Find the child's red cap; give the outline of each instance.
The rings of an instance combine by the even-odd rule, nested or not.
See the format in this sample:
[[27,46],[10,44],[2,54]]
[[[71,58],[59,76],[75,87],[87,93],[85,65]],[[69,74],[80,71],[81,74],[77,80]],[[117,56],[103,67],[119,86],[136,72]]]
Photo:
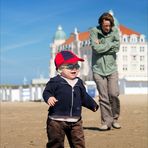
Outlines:
[[80,58],[72,52],[71,51],[63,50],[65,51],[58,52],[56,56],[54,61],[55,63],[56,69],[58,69],[61,65],[66,64],[70,64],[75,63],[79,61],[82,61],[83,63],[84,59]]

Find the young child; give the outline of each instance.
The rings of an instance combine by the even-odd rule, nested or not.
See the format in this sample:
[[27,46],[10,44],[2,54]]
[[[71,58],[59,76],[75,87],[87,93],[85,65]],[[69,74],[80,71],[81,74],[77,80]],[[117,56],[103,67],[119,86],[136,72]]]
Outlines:
[[83,106],[93,111],[97,111],[98,107],[97,103],[88,95],[82,81],[78,76],[80,65],[79,67],[78,61],[79,61],[83,62],[84,60],[78,57],[73,53],[70,51],[62,51],[56,54],[55,61],[56,70],[60,73],[56,76],[50,79],[51,80],[47,83],[43,93],[43,97],[45,102],[49,105],[49,111],[47,121],[47,132],[48,142],[46,146],[48,148],[64,148],[64,142],[65,136],[66,134],[70,147],[72,148],[76,147],[85,148],[85,143],[81,116],[82,106]]

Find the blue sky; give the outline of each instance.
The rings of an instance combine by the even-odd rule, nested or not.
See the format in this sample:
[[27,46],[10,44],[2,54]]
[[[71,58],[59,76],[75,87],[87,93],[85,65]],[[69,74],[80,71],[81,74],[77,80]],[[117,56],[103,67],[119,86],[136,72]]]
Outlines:
[[132,29],[142,34],[145,34],[148,39],[148,4],[147,0],[140,1],[130,0],[126,0],[122,1],[118,0],[74,0],[76,1],[68,0],[4,0],[0,0],[0,30],[1,34],[0,55],[0,84],[22,84],[24,77],[27,79],[27,83],[30,83],[32,78],[36,78],[42,75],[47,78],[49,74],[49,67],[50,51],[49,47],[54,35],[58,25],[62,25],[63,28],[68,38],[71,32],[73,32],[76,26],[80,32],[87,31],[89,27],[96,26],[98,18],[102,13],[108,11],[112,9],[116,18],[117,18],[119,22],[127,27]]

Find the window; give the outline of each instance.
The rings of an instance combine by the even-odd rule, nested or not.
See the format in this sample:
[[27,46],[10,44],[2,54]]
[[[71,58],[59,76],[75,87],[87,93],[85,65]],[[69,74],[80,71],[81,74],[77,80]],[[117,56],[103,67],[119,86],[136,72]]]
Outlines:
[[127,52],[127,47],[124,47],[123,45],[122,50],[123,52]]
[[127,65],[123,65],[123,71],[127,71],[128,70]]
[[145,36],[144,35],[140,35],[139,41],[143,43],[144,41],[145,43]]
[[127,40],[127,37],[124,37],[123,39],[123,43],[124,41],[126,44]]
[[140,48],[140,52],[144,52],[144,47],[142,45]]
[[137,60],[137,56],[135,55],[134,55],[130,58],[132,58],[132,61],[136,61]]
[[123,35],[122,39],[122,43],[123,42],[127,43],[128,41],[128,36],[127,35]]
[[140,65],[140,71],[144,71],[145,69],[144,65]]
[[140,56],[140,61],[144,61],[144,56]]
[[130,42],[133,43],[137,43],[137,35],[131,35],[130,38]]
[[137,50],[136,46],[132,46],[131,48],[131,52],[134,53],[138,52],[137,51]]

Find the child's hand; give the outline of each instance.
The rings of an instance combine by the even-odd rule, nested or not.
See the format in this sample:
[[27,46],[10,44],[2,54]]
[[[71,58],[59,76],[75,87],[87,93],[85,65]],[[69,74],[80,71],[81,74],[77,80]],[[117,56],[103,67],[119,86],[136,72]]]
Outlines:
[[54,97],[50,97],[47,102],[49,106],[50,107],[55,105],[55,104],[58,100]]
[[95,113],[98,109],[99,107],[98,104],[94,110]]

